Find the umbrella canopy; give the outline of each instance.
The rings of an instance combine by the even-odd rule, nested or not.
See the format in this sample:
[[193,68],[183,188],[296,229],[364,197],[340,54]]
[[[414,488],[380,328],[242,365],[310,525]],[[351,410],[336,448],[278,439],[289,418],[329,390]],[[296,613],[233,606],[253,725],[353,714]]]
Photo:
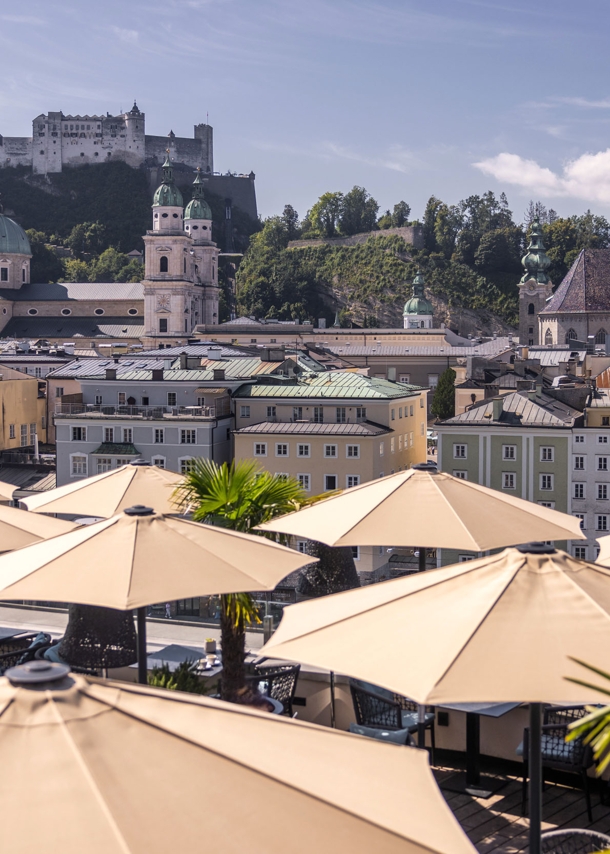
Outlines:
[[0,505],[0,552],[10,551],[69,532],[77,527],[74,523],[33,513],[29,513],[16,508]]
[[169,854],[204,850],[274,852],[349,851],[353,854],[433,854],[474,854],[474,850],[443,800],[428,765],[426,754],[200,697],[112,682],[90,681],[78,676],[66,676],[55,684],[14,685],[22,668],[16,668],[0,681],[0,752],[3,819],[0,823],[0,849],[15,854],[49,851],[73,854]]
[[127,610],[155,603],[203,595],[272,589],[289,573],[316,560],[312,557],[279,545],[269,539],[156,513],[151,508],[135,507],[110,518],[0,557],[0,593],[2,598],[70,602]]
[[75,514],[108,518],[129,507],[140,504],[151,506],[159,513],[179,513],[178,507],[173,495],[174,491],[183,481],[183,476],[154,466],[128,464],[116,469],[71,483],[29,498],[23,499],[22,503],[30,510],[46,513]]
[[598,542],[600,547],[600,551],[596,561],[596,563],[606,567],[610,567],[610,535],[598,538]]
[[585,539],[576,518],[471,482],[460,479],[425,466],[420,469],[415,468],[360,485],[311,506],[261,525],[259,529],[284,533],[322,542],[332,546],[369,545],[414,546],[482,551],[534,540]]
[[491,556],[286,607],[279,628],[260,654],[306,663],[355,676],[407,696],[422,704],[441,704],[445,702],[522,702],[581,703],[599,699],[591,690],[566,681],[565,676],[582,678],[582,669],[568,658],[572,656],[607,670],[607,651],[610,647],[610,571],[598,565],[580,561],[559,550],[540,546],[541,553],[524,552],[513,547]]
[[13,494],[17,488],[15,485],[0,481],[0,501],[12,501]]

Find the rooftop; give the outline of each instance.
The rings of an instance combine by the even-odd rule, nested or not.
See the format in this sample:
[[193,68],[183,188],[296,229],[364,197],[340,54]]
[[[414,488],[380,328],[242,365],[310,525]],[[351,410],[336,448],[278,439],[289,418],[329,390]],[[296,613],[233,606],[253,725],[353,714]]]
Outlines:
[[363,345],[340,341],[326,343],[325,346],[331,351],[345,358],[357,356],[379,356],[377,357],[406,355],[421,356],[467,356],[471,355],[486,356],[494,356],[513,348],[508,338],[497,338],[480,343],[473,342],[463,345],[452,345],[446,342],[439,344],[412,343],[398,344],[371,344]]
[[610,249],[582,249],[572,266],[550,300],[540,314],[555,313],[610,312]]
[[318,399],[376,399],[380,400],[409,397],[419,394],[421,387],[363,375],[355,372],[341,371],[333,371],[301,378],[296,381],[279,385],[262,384],[258,385],[246,384],[236,391],[235,396],[242,398],[278,398],[299,399],[303,398]]
[[492,425],[510,427],[538,427],[571,428],[581,415],[579,411],[543,393],[539,394],[533,392],[523,391],[510,393],[501,397],[502,405],[500,417],[494,421],[494,399],[488,399],[473,405],[471,409],[440,423],[438,427],[455,425],[474,426],[488,426]]
[[132,301],[145,299],[142,283],[127,283],[115,282],[113,283],[83,283],[45,284],[29,283],[23,284],[17,291],[0,287],[0,298],[12,301],[22,301],[27,302],[42,301],[128,300]]
[[25,317],[12,317],[2,331],[3,337],[26,338],[111,338],[115,339],[128,338],[141,338],[146,333],[142,317],[113,317],[109,316],[99,317],[57,317],[27,316]]
[[325,435],[376,436],[391,432],[389,428],[369,422],[349,423],[319,423],[308,421],[298,421],[294,422],[263,422],[245,427],[235,431],[236,434],[294,434]]

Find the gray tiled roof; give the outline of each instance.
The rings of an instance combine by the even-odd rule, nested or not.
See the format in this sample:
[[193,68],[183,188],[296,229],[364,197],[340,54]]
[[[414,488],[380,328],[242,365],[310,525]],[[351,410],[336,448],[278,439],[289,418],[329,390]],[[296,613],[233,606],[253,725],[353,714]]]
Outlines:
[[610,312],[610,249],[582,249],[575,261],[549,302],[545,306],[541,314],[553,313]]
[[339,342],[330,342],[325,345],[329,350],[346,359],[355,356],[401,356],[405,355],[418,356],[466,356],[470,355],[489,356],[494,356],[512,348],[507,338],[498,338],[478,344],[454,346],[446,343],[437,345],[416,345],[412,344],[396,345],[362,345]]
[[440,423],[438,427],[460,425],[466,427],[471,425],[486,426],[504,426],[557,427],[570,428],[581,415],[579,411],[544,394],[535,397],[527,392],[515,392],[502,396],[503,410],[499,420],[493,421],[493,399],[485,400],[463,413]]
[[27,317],[12,317],[2,331],[3,337],[26,338],[53,338],[62,337],[66,339],[77,337],[118,338],[140,338],[146,333],[142,317],[114,317],[106,316],[102,319],[98,317],[57,317],[27,316]]
[[38,284],[34,283],[24,284],[17,290],[13,290],[4,288],[0,289],[0,298],[15,301],[35,302],[44,301],[113,300],[128,300],[135,301],[144,299],[144,291],[142,283],[88,283]]
[[257,351],[252,347],[235,347],[214,342],[201,341],[195,344],[189,344],[161,349],[155,349],[139,351],[136,355],[148,358],[153,357],[165,358],[176,357],[183,353],[193,356],[199,356],[207,358],[246,357],[256,355]]
[[417,386],[394,382],[379,378],[364,376],[356,372],[340,371],[333,371],[306,377],[297,382],[286,383],[281,385],[260,384],[256,385],[248,384],[241,387],[235,392],[235,397],[245,398],[332,399],[390,399],[408,397],[419,393],[422,389]]
[[233,432],[240,434],[303,434],[365,436],[372,436],[392,432],[389,428],[369,422],[349,423],[319,423],[303,421],[295,422],[263,422],[242,428]]

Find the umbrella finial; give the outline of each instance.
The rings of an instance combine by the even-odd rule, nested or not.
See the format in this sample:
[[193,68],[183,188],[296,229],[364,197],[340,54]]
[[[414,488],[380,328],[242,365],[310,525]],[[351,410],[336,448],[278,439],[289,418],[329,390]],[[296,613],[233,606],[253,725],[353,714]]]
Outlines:
[[519,552],[526,554],[552,554],[556,552],[555,547],[547,543],[546,542],[532,542],[521,544],[516,547]]
[[7,669],[5,674],[9,680],[13,685],[39,685],[43,683],[55,682],[63,679],[70,671],[70,667],[66,664],[41,660],[36,660]]
[[412,465],[412,469],[420,471],[426,471],[432,473],[438,473],[437,465],[435,463],[427,462],[423,462]]
[[129,516],[149,516],[155,514],[153,508],[142,505],[136,505],[125,509],[124,513]]

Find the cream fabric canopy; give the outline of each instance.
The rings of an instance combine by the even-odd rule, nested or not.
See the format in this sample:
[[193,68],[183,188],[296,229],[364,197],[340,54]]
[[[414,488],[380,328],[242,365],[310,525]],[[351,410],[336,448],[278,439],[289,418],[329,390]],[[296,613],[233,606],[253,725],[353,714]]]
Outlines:
[[176,513],[180,512],[172,493],[184,481],[181,475],[154,466],[128,465],[88,478],[83,479],[26,499],[21,502],[30,510],[46,513],[75,514],[108,518],[131,506],[142,504],[153,507],[158,513]]
[[194,596],[273,589],[286,575],[307,564],[315,562],[313,557],[279,545],[261,536],[251,535],[155,513],[149,510],[150,515],[130,515],[124,513],[0,557],[0,594],[2,598],[68,602],[102,606],[123,610]]
[[261,655],[297,661],[357,677],[412,698],[423,705],[447,702],[587,702],[597,699],[593,691],[566,681],[565,676],[583,678],[584,670],[569,659],[569,655],[606,670],[610,638],[610,570],[575,559],[558,549],[550,554],[530,554],[511,548],[495,555],[286,607],[278,630],[262,650]]
[[12,501],[13,494],[17,488],[15,485],[0,481],[0,501]]
[[566,514],[440,472],[411,469],[352,488],[311,506],[261,525],[259,529],[284,533],[322,542],[332,546],[368,545],[413,546],[481,551],[536,540],[584,539],[579,520]]
[[57,852],[64,854],[190,854],[199,851],[307,854],[332,851],[354,854],[476,854],[436,787],[425,753],[186,694],[72,676],[44,691],[12,686],[6,678],[0,679],[0,748],[2,815],[0,826],[0,850],[14,854]]
[[24,511],[16,508],[0,505],[0,552],[6,552],[21,548],[36,542],[54,537],[75,529],[76,525],[70,522]]
[[600,551],[596,561],[596,563],[606,567],[610,567],[610,535],[598,538],[598,542],[600,547]]

